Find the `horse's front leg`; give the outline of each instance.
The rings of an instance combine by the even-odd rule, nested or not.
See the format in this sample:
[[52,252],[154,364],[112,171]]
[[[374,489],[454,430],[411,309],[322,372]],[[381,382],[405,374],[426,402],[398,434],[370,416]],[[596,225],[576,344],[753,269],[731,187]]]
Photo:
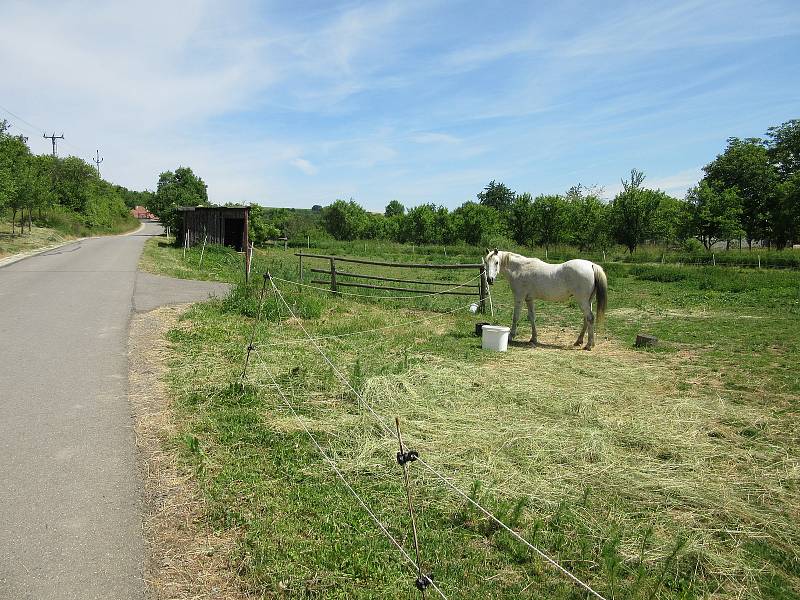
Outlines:
[[526,298],[526,302],[528,310],[528,317],[531,323],[532,331],[532,336],[530,342],[531,345],[535,346],[537,343],[537,334],[535,322],[535,315],[533,299],[531,298]]
[[509,339],[513,339],[515,336],[520,313],[521,309],[522,299],[518,300],[515,296],[513,314],[511,332],[510,330]]

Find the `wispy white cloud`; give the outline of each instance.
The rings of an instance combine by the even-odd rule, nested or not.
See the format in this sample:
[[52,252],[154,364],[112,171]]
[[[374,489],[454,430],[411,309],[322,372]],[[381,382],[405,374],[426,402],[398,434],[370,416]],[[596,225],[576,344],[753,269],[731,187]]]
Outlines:
[[683,198],[688,190],[696,185],[703,178],[703,173],[701,167],[696,167],[688,169],[663,177],[655,179],[649,182],[649,186],[653,188],[660,189],[669,194],[678,197]]
[[459,144],[462,140],[455,136],[443,133],[425,132],[420,132],[415,134],[411,135],[411,139],[418,144]]
[[[562,191],[578,181],[617,181],[632,165],[657,175],[650,183],[677,195],[731,135],[753,135],[791,116],[800,91],[791,75],[799,67],[800,6],[781,0],[754,5],[737,0],[731,5],[687,0],[660,7],[632,3],[530,8],[527,4],[510,5],[502,12],[419,1],[371,3],[358,0],[305,11],[238,0],[221,5],[210,0],[143,1],[133,5],[5,1],[0,22],[0,54],[3,58],[2,103],[36,125],[22,126],[36,151],[50,151],[37,128],[64,130],[70,150],[78,146],[86,159],[100,147],[106,177],[132,187],[154,187],[158,172],[189,164],[207,181],[213,199],[304,205],[352,195],[366,204],[392,199],[460,204],[490,179],[500,179],[519,191]],[[769,54],[774,44],[785,44],[779,59]]]
[[309,161],[305,159],[301,158],[294,158],[289,162],[294,166],[300,170],[304,173],[308,175],[315,175],[317,172],[317,168]]

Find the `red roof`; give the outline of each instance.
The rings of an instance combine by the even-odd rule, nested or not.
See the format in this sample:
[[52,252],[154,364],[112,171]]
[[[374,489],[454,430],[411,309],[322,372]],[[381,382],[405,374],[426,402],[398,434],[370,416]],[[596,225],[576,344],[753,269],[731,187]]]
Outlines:
[[131,209],[131,213],[135,218],[142,219],[157,219],[146,207],[141,206],[137,206],[133,209]]

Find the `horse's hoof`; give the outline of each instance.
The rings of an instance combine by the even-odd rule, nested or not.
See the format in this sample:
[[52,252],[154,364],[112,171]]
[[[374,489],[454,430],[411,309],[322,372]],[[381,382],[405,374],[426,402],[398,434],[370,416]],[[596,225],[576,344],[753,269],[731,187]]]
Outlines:
[[529,344],[532,348],[536,348],[538,344],[536,340],[531,340],[530,339]]
[[583,345],[583,341],[582,340],[578,340],[572,345],[576,347]]
[[584,346],[583,350],[587,351],[591,351],[593,347],[587,344],[588,345]]

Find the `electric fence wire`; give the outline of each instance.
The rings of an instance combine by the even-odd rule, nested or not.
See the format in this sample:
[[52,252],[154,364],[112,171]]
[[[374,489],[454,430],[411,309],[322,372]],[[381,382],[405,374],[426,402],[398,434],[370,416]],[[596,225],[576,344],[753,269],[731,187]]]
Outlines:
[[[274,387],[316,448],[323,458],[337,475],[344,485],[373,520],[385,537],[394,545],[404,558],[408,567],[414,575],[421,573],[421,567],[409,554],[398,540],[391,534],[386,526],[369,507],[344,476],[337,464],[328,454],[297,412],[293,404],[285,394],[272,373],[266,365],[266,360],[255,350],[256,355],[261,359],[263,367],[272,381]],[[447,600],[447,597],[432,579],[428,577],[427,582],[441,597]]]
[[[603,596],[577,577],[551,557],[528,541],[512,528],[503,522],[491,512],[476,501],[467,493],[423,459],[419,457],[417,461],[431,473],[482,513],[545,561],[575,584],[591,594],[600,600],[606,600]],[[279,289],[271,279],[273,290],[286,307],[292,318],[296,319],[300,327],[317,349],[324,360],[338,376],[341,381],[355,394],[362,406],[366,407],[380,426],[391,438],[395,435],[381,416],[377,414],[370,404],[353,386],[350,382],[333,363],[318,344],[313,339],[303,325],[301,320],[297,319],[290,306]]]
[[[320,341],[337,339],[378,332],[403,327],[410,325],[429,322],[442,317],[447,316],[462,310],[469,309],[474,303],[463,305],[451,310],[437,313],[433,316],[404,322],[387,326],[350,332],[342,334],[333,334],[313,337],[312,340]],[[298,337],[296,338],[290,338],[277,341],[258,344],[262,347],[266,347],[278,345],[286,343],[304,343],[310,340],[308,337]]]

